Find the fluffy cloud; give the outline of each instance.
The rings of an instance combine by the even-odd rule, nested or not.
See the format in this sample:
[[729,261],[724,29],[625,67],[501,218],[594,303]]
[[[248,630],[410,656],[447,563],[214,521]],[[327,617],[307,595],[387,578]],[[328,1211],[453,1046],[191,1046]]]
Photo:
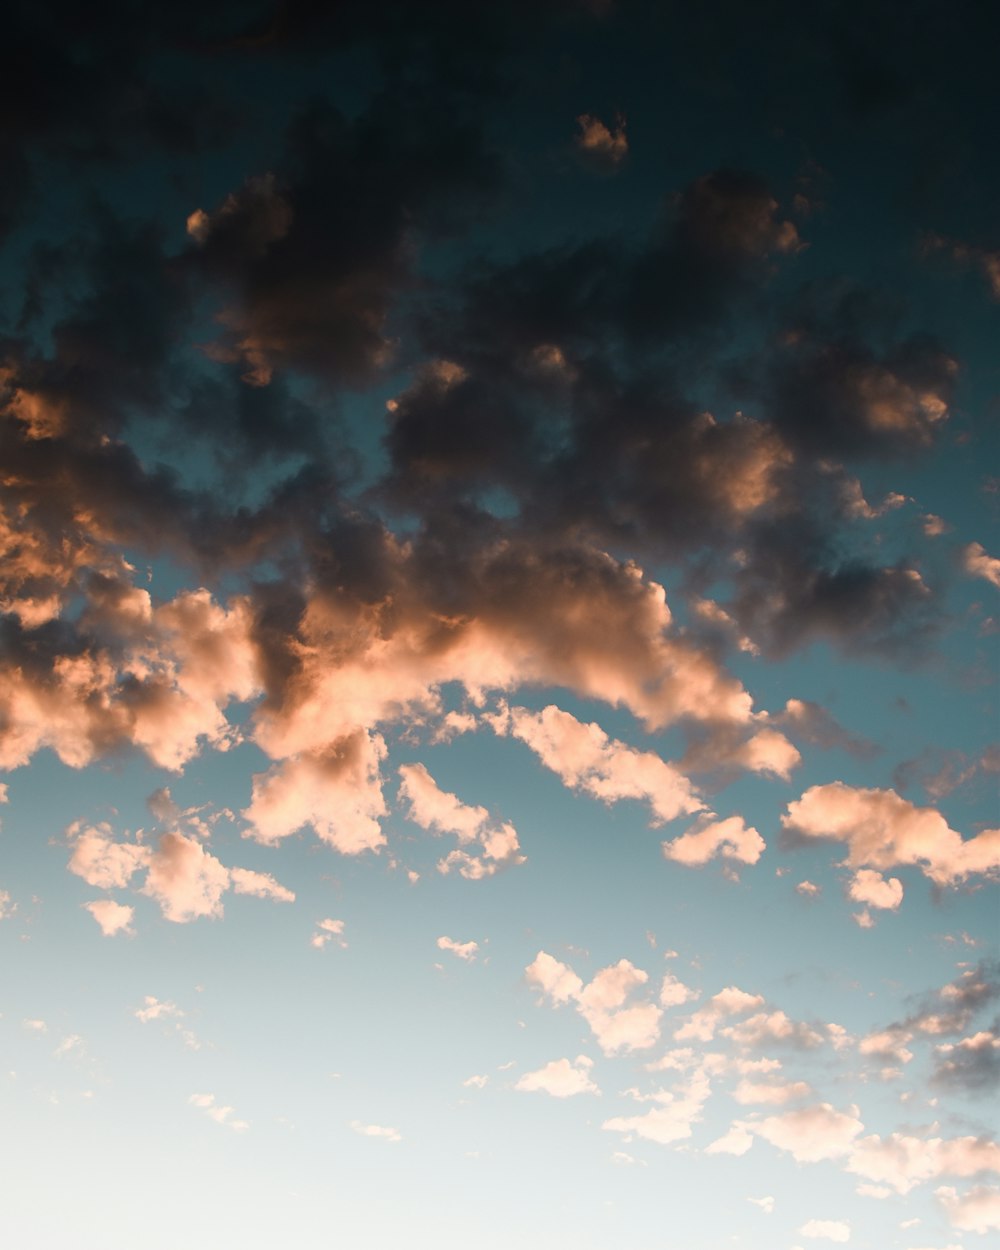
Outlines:
[[132,934],[131,926],[134,916],[134,908],[108,899],[93,901],[83,905],[98,924],[104,936],[113,936],[120,933]]
[[[917,807],[892,790],[863,789],[836,782],[809,788],[798,800],[791,802],[781,822],[787,831],[804,838],[831,839],[847,843],[847,864],[856,870],[867,868],[881,872],[899,866],[916,865],[935,885],[952,885],[974,874],[992,874],[1000,870],[1000,829],[984,831],[970,839],[963,839],[935,809]],[[896,893],[891,881],[883,883],[884,889],[872,878],[864,878],[859,889],[876,895],[884,906]]]
[[474,941],[458,942],[446,936],[442,936],[437,939],[437,947],[442,950],[450,952],[460,959],[468,962],[474,960],[479,949],[478,943]]
[[654,823],[659,824],[701,809],[703,805],[687,778],[652,752],[642,752],[608,736],[594,723],[586,724],[550,704],[538,714],[523,708],[513,708],[510,713],[510,733],[529,745],[545,766],[557,774],[566,786],[580,790],[607,803],[628,799],[638,799],[649,803]]
[[[401,778],[400,797],[408,803],[408,817],[421,827],[435,833],[453,833],[459,838],[460,847],[444,856],[438,863],[439,872],[447,873],[454,869],[465,878],[475,880],[491,875],[503,868],[524,864],[526,858],[521,852],[516,830],[508,823],[493,824],[485,808],[464,804],[456,795],[442,790],[422,764],[403,765],[399,770]],[[473,848],[479,853],[473,853],[465,847]]]
[[854,1141],[864,1128],[855,1107],[844,1114],[826,1102],[768,1117],[751,1127],[753,1133],[780,1149],[788,1152],[799,1162],[813,1162],[842,1158],[850,1154]]
[[515,1083],[515,1089],[525,1092],[541,1091],[558,1098],[565,1098],[584,1093],[599,1093],[598,1088],[589,1077],[593,1061],[582,1055],[572,1061],[566,1058],[552,1061],[540,1069],[525,1074]]
[[648,1048],[658,1040],[662,1010],[649,1001],[627,1005],[628,997],[648,982],[648,974],[624,959],[599,971],[586,986],[571,968],[542,951],[526,970],[527,979],[556,1004],[572,1003],[586,1020],[605,1055]]
[[982,1030],[957,1042],[940,1044],[935,1048],[938,1058],[932,1081],[941,1086],[969,1091],[985,1091],[1000,1085],[1000,1037],[995,1031]]
[[942,1186],[935,1191],[953,1226],[960,1230],[983,1234],[994,1229],[1000,1229],[1000,1187],[990,1186],[977,1186],[961,1195],[952,1187]]
[[[227,868],[196,838],[173,829],[161,835],[154,850],[139,843],[116,841],[109,824],[87,827],[76,821],[66,832],[73,849],[68,868],[92,885],[108,889],[128,887],[137,872],[145,871],[145,881],[137,892],[157,900],[165,919],[182,924],[202,916],[218,917],[223,914],[222,895],[227,891],[285,902],[293,902],[296,895],[268,874],[242,868]],[[106,935],[129,931],[135,908],[107,899],[85,904]]]
[[358,731],[321,752],[297,756],[254,778],[251,805],[242,813],[249,826],[250,836],[263,843],[274,844],[309,824],[322,841],[344,854],[352,855],[381,848],[386,842],[379,821],[387,811],[382,793],[380,764],[387,751],[382,737]]
[[72,842],[73,852],[68,865],[70,871],[84,879],[88,884],[105,889],[126,887],[137,870],[149,866],[152,851],[142,845],[115,841],[111,826],[105,823],[95,827],[84,827],[78,821],[67,830],[67,836]]
[[871,869],[859,869],[854,875],[848,887],[848,894],[851,899],[877,909],[896,910],[903,900],[903,887],[898,878],[885,878],[878,872]]
[[751,994],[734,986],[729,986],[712,996],[705,1006],[696,1011],[673,1033],[677,1040],[694,1039],[700,1041],[707,1041],[711,1040],[722,1021],[730,1016],[740,1014],[764,1004],[764,996]]
[[971,1177],[983,1171],[1000,1172],[1000,1145],[988,1139],[972,1137],[945,1139],[936,1137],[920,1138],[899,1133],[894,1133],[884,1138],[874,1134],[854,1142],[846,1164],[847,1170],[872,1182],[888,1185],[900,1193],[907,1193],[918,1184],[943,1176]]
[[651,1110],[640,1115],[612,1117],[603,1124],[603,1129],[632,1135],[661,1144],[667,1144],[688,1139],[692,1136],[692,1126],[702,1118],[702,1109],[711,1092],[708,1076],[699,1069],[688,1080],[672,1090],[658,1090],[645,1099],[656,1104]]
[[707,818],[693,826],[682,835],[662,843],[663,854],[667,859],[689,866],[702,866],[717,855],[743,864],[756,864],[765,848],[765,842],[756,829],[746,824],[741,816],[732,816],[721,820]]

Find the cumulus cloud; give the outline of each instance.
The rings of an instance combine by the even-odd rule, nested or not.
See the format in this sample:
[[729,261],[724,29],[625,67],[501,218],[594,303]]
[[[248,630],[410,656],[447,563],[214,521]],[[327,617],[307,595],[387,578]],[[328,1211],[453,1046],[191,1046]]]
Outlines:
[[599,971],[587,985],[570,967],[541,950],[525,971],[527,979],[556,1004],[572,1003],[586,1021],[605,1054],[646,1049],[658,1040],[662,1010],[652,1002],[628,1003],[630,996],[648,982],[648,974],[624,959]]
[[936,1046],[937,1061],[931,1082],[941,1086],[971,1093],[987,1091],[1000,1085],[1000,1035],[990,1030],[981,1030],[955,1043],[944,1043]]
[[840,1113],[829,1103],[821,1103],[771,1116],[751,1126],[752,1132],[776,1147],[789,1153],[799,1162],[809,1163],[842,1158],[850,1154],[855,1140],[864,1128],[856,1108]]
[[918,1184],[944,1176],[972,1177],[983,1171],[1000,1173],[1000,1145],[989,1139],[969,1136],[958,1138],[918,1137],[895,1132],[885,1137],[874,1135],[858,1139],[852,1146],[846,1169],[868,1181],[889,1186],[899,1193],[907,1193]]
[[550,704],[540,712],[534,713],[524,708],[512,708],[510,714],[510,733],[526,743],[536,754],[544,765],[557,774],[566,786],[580,790],[607,803],[628,799],[638,799],[649,803],[654,824],[666,823],[679,815],[700,810],[703,806],[688,779],[654,753],[642,752],[608,736],[594,723],[586,724]]
[[746,864],[756,864],[767,845],[756,829],[747,825],[741,816],[732,816],[724,819],[705,818],[679,836],[662,843],[663,854],[668,859],[686,866],[702,866],[716,856]]
[[1000,1187],[979,1185],[960,1195],[954,1187],[942,1186],[934,1191],[948,1216],[952,1226],[960,1230],[984,1234],[994,1229],[1000,1229]]
[[131,927],[134,916],[134,908],[129,905],[121,904],[109,899],[93,901],[83,905],[98,924],[104,936],[114,936],[120,933],[130,934],[134,932]]
[[387,811],[382,793],[380,764],[387,751],[382,737],[359,730],[324,750],[296,756],[253,778],[252,802],[242,814],[248,823],[250,836],[266,844],[275,844],[309,824],[323,842],[344,854],[352,855],[381,848],[386,842],[379,821]]
[[[837,782],[812,787],[790,804],[781,822],[788,832],[803,838],[830,839],[847,843],[847,865],[857,871],[867,868],[877,874],[897,866],[916,866],[936,885],[951,886],[974,874],[995,874],[1000,868],[1000,830],[986,830],[966,840],[933,808],[919,808],[892,790],[863,789]],[[900,883],[882,882],[874,876],[863,878],[858,891],[880,898],[879,906],[892,906]]]
[[584,1093],[600,1093],[599,1089],[589,1077],[593,1061],[582,1055],[573,1060],[565,1058],[552,1061],[535,1071],[524,1074],[515,1084],[515,1089],[524,1092],[544,1092],[558,1098],[565,1098]]
[[437,947],[441,950],[449,952],[464,961],[469,962],[474,960],[479,949],[478,943],[474,941],[468,941],[464,942],[456,941],[446,936],[442,936],[437,939]]
[[699,1041],[709,1041],[713,1038],[718,1027],[728,1017],[744,1013],[762,1005],[764,1001],[763,996],[749,993],[735,986],[729,986],[718,992],[701,1008],[692,1014],[673,1034],[677,1040],[693,1039]]
[[664,1145],[689,1139],[692,1135],[693,1125],[701,1120],[703,1107],[711,1092],[709,1077],[700,1069],[672,1090],[658,1090],[646,1098],[655,1104],[650,1110],[640,1115],[611,1117],[602,1125],[605,1130],[626,1134],[626,1140],[632,1135]]
[[457,836],[460,846],[443,857],[438,864],[439,871],[446,874],[454,869],[466,879],[477,880],[492,875],[501,869],[522,864],[527,860],[521,852],[517,832],[511,824],[493,822],[485,808],[465,804],[453,794],[442,790],[422,764],[403,765],[399,770],[401,779],[400,797],[408,803],[408,817],[418,825],[434,833],[451,833]]

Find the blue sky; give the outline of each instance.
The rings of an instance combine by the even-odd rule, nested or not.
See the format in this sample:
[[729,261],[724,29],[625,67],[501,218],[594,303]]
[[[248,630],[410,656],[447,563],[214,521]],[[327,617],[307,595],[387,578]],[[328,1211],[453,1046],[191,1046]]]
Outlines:
[[54,2],[12,24],[19,78],[0,111],[10,187],[0,194],[0,967],[0,1089],[5,1143],[0,1235],[26,1250],[461,1247],[602,1250],[977,1250],[1000,1227],[997,656],[999,565],[995,334],[1000,284],[986,15],[971,27],[928,4],[905,23],[894,8],[679,6],[615,2],[504,6],[296,3],[157,13],[98,6],[85,23]]

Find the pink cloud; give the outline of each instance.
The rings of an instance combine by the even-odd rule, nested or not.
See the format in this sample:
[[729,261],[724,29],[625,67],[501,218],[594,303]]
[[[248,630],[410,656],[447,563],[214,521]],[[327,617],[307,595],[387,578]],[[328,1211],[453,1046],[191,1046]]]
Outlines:
[[[844,841],[847,846],[847,864],[854,869],[870,868],[882,871],[899,866],[916,866],[937,885],[951,885],[973,874],[995,874],[1000,867],[1000,829],[986,830],[967,840],[950,828],[936,809],[918,807],[891,790],[863,789],[836,782],[811,788],[790,804],[782,822],[785,828],[804,837]],[[889,898],[883,890],[878,896]],[[891,883],[884,884],[894,893]]]

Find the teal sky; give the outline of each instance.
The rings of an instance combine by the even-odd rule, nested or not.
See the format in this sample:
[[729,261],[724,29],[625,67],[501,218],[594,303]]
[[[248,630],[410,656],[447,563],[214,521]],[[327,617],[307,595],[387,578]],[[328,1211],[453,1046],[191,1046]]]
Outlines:
[[0,197],[0,1108],[4,1158],[0,1242],[28,1250],[332,1250],[551,1250],[984,1250],[1000,1227],[1000,853],[998,304],[1000,281],[991,18],[957,6],[813,6],[561,1],[539,5],[236,3],[151,15],[139,4],[77,12],[55,0],[14,17],[12,86],[0,89],[0,148],[11,176]]

